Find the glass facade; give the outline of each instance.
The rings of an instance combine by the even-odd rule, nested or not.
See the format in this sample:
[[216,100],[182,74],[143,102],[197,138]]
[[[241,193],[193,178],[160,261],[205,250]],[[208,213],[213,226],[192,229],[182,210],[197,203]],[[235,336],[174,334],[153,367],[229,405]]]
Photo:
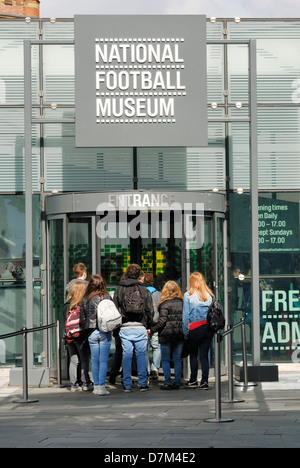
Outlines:
[[[49,229],[56,240],[55,246],[46,253],[45,197],[53,192],[80,192],[126,190],[149,190],[218,191],[224,193],[228,199],[229,233],[230,287],[229,301],[232,323],[245,313],[248,329],[248,348],[251,356],[251,318],[250,223],[249,124],[245,122],[208,122],[208,146],[204,148],[173,148],[170,141],[170,148],[137,148],[136,155],[131,148],[75,148],[75,123],[32,125],[33,231],[34,302],[33,321],[35,326],[57,319],[63,298],[64,271],[60,267],[64,246],[58,242],[63,237],[64,219],[51,220]],[[259,228],[261,343],[261,357],[263,362],[291,362],[296,343],[300,339],[299,318],[300,269],[299,260],[300,124],[300,20],[247,20],[236,23],[232,20],[218,20],[213,23],[207,20],[207,40],[240,40],[257,39],[258,163],[259,207]],[[74,45],[58,43],[74,39],[74,20],[59,20],[33,19],[29,24],[21,19],[1,19],[0,38],[0,316],[0,329],[3,334],[18,330],[25,324],[25,247],[24,100],[24,65],[23,52],[25,39],[59,41],[54,45],[32,46],[32,95],[33,117],[64,119],[75,116],[75,90]],[[248,44],[212,44],[207,46],[208,118],[249,117],[249,70]],[[68,236],[69,261],[80,250],[90,270],[92,266],[91,247],[91,224],[72,219]],[[0,365],[20,365],[21,343],[16,338],[0,344]],[[41,333],[37,335],[34,341],[34,365],[40,365],[45,344]],[[41,266],[46,264],[52,288],[50,298],[42,299],[47,283]],[[239,359],[241,346],[239,336],[234,334],[235,356]],[[108,248],[113,262],[112,245],[101,245],[100,258]],[[219,272],[221,290],[226,294],[226,287]],[[211,277],[211,266],[207,265],[206,272]],[[241,187],[243,194],[236,193]]]

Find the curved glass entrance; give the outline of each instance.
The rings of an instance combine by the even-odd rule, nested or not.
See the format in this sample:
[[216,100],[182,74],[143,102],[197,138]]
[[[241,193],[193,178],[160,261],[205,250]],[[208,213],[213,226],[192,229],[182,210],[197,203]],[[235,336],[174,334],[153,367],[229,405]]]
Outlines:
[[138,263],[144,272],[153,273],[157,289],[161,289],[167,280],[174,279],[185,293],[188,283],[189,275],[194,271],[201,271],[221,302],[224,303],[224,221],[224,196],[219,194],[176,192],[169,193],[151,192],[118,192],[120,193],[69,194],[48,196],[47,201],[49,276],[49,310],[51,314],[51,320],[61,319],[62,309],[65,297],[65,286],[73,277],[73,266],[80,261],[87,266],[88,275],[99,273],[105,278],[109,290],[113,291],[130,263]]

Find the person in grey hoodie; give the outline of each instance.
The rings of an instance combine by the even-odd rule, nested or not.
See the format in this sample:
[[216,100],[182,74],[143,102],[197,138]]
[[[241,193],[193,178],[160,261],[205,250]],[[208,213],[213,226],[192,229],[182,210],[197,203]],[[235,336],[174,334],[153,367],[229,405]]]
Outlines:
[[65,293],[67,298],[71,288],[75,282],[83,282],[87,287],[88,281],[86,281],[87,275],[87,270],[86,266],[82,263],[78,263],[73,267],[73,271],[75,278],[70,281],[66,286]]
[[123,279],[118,284],[114,294],[114,301],[122,316],[122,323],[119,334],[122,343],[123,359],[123,387],[125,392],[130,392],[132,384],[131,370],[133,350],[135,351],[137,361],[138,375],[138,383],[141,391],[149,390],[147,383],[147,363],[146,359],[147,353],[148,335],[147,330],[151,325],[153,317],[153,305],[150,293],[140,280],[144,276],[140,266],[136,264],[130,264],[127,268]]
[[[158,338],[158,331],[149,338],[149,344],[152,349],[152,361],[150,367],[150,360],[148,354],[148,372],[151,373],[152,380],[157,380],[159,377],[159,372],[161,360],[161,353],[160,344]],[[154,280],[153,275],[149,273],[145,273],[143,279],[143,283],[149,291],[153,302],[154,312],[153,318],[152,325],[158,322],[159,318],[158,304],[161,298],[161,292],[157,290],[154,286]]]

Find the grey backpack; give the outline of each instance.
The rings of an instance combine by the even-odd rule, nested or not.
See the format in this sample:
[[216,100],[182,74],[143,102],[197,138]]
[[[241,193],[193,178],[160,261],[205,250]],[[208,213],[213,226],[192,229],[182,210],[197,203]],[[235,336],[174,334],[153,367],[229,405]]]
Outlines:
[[98,303],[97,315],[98,327],[100,331],[105,332],[110,332],[121,326],[122,322],[122,317],[112,299],[103,299]]

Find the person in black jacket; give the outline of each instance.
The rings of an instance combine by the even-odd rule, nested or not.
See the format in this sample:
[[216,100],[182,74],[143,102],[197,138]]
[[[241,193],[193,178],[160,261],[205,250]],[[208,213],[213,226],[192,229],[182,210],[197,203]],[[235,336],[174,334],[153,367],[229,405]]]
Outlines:
[[[73,339],[72,341],[66,341],[66,344],[70,358],[69,365],[69,376],[71,384],[71,392],[82,390],[84,391],[93,390],[93,385],[89,376],[89,343],[83,330],[78,337]],[[74,282],[68,294],[67,301],[64,305],[63,312],[64,319],[66,323],[68,316],[76,306],[79,306],[81,310],[81,323],[82,321],[82,302],[86,289],[86,285],[82,282]]]
[[[158,331],[159,342],[161,346],[162,366],[165,378],[165,382],[163,386],[159,387],[163,390],[179,389],[181,378],[182,367],[181,360],[181,356],[184,343],[184,338],[182,328],[182,317],[183,297],[180,289],[176,282],[172,281],[168,281],[164,286],[162,290],[161,299],[158,306],[159,310],[159,319],[157,323],[151,326],[150,331],[151,335]],[[174,370],[175,374],[174,381],[171,380],[171,371],[170,362],[172,356],[174,363]]]
[[109,354],[111,344],[112,336],[111,332],[104,332],[98,329],[97,316],[98,305],[102,299],[111,299],[109,293],[107,292],[105,280],[102,276],[96,274],[91,276],[86,291],[86,293],[82,301],[84,314],[84,326],[85,332],[88,336],[92,362],[92,371],[94,382],[94,394],[103,396],[109,394],[109,391],[105,388],[105,383],[107,371]]
[[149,390],[147,383],[147,360],[146,362],[148,338],[147,329],[149,329],[153,318],[153,306],[151,294],[139,279],[143,274],[140,266],[136,264],[130,264],[127,268],[123,279],[119,283],[114,294],[114,301],[122,316],[122,323],[119,334],[122,343],[123,359],[123,387],[125,392],[130,392],[132,384],[131,371],[133,350],[135,350],[138,372],[138,383],[141,391]]

